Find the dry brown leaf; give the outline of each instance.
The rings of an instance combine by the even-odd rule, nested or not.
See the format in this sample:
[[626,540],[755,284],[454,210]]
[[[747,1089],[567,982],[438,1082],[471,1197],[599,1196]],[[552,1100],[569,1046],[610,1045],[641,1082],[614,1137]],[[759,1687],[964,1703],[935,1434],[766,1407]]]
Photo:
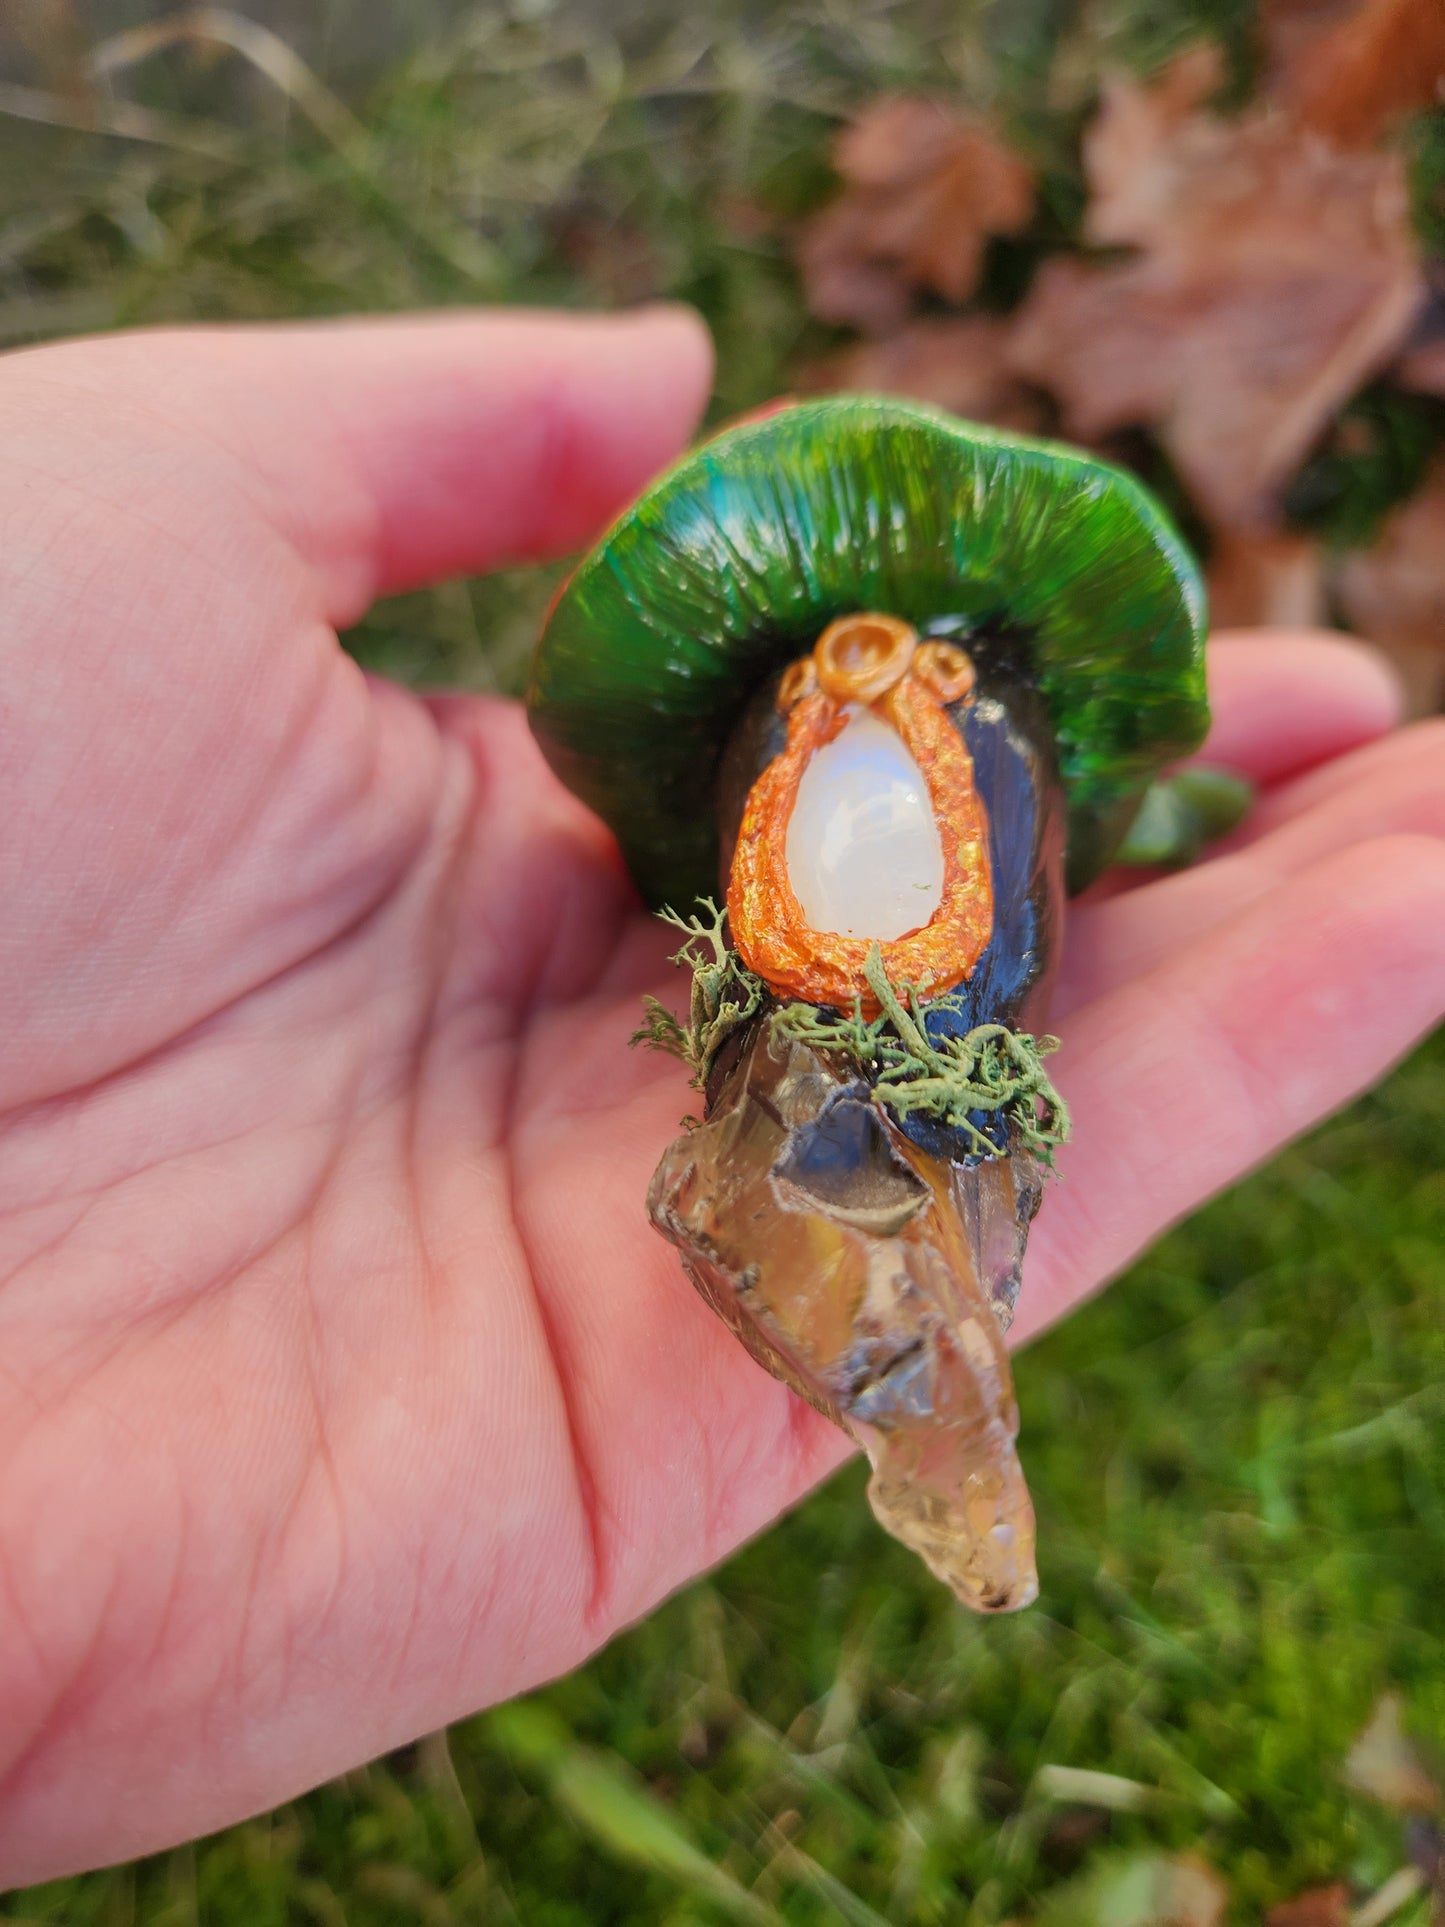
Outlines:
[[1351,1748],[1343,1769],[1345,1783],[1397,1811],[1435,1811],[1441,1807],[1441,1791],[1426,1769],[1402,1724],[1403,1703],[1398,1693],[1388,1692],[1379,1699],[1370,1720]]
[[1418,492],[1390,514],[1372,548],[1349,553],[1339,568],[1334,588],[1352,625],[1376,641],[1423,647],[1445,652],[1445,462],[1437,461]]
[[614,218],[598,209],[571,210],[557,220],[555,231],[559,247],[570,266],[597,298],[611,305],[629,305],[655,299],[666,285],[666,269],[647,233],[638,226]]
[[1207,572],[1211,622],[1218,628],[1266,626],[1307,628],[1323,626],[1327,616],[1323,554],[1319,543],[1310,537],[1292,533],[1222,531],[1215,542]]
[[1231,122],[1195,106],[1210,79],[1205,64],[1192,55],[1148,89],[1127,78],[1111,81],[1084,153],[1093,197],[1087,232],[1093,241],[1137,246],[1135,258],[1104,267],[1061,256],[1045,263],[1017,320],[1012,359],[1017,372],[1060,396],[1068,432],[1087,440],[1130,425],[1154,425],[1206,516],[1217,525],[1260,529],[1276,522],[1278,492],[1344,398],[1397,353],[1424,294],[1403,166],[1397,156],[1341,152],[1265,110]]
[[1228,1907],[1229,1891],[1221,1877],[1203,1861],[1192,1855],[1180,1855],[1173,1862],[1169,1874],[1162,1879],[1156,1898],[1160,1927],[1222,1927]]
[[1342,1882],[1332,1886],[1310,1889],[1289,1900],[1278,1903],[1270,1909],[1265,1919],[1264,1927],[1349,1927],[1350,1915],[1349,1891]]
[[853,344],[803,369],[797,385],[812,392],[846,390],[900,395],[932,403],[970,418],[1026,432],[1038,432],[1045,425],[1041,402],[1007,368],[1007,324],[991,316],[920,318],[885,338]]
[[1358,0],[1343,6],[1336,0],[1275,0],[1265,7],[1262,21],[1273,93],[1298,120],[1341,145],[1364,146],[1375,141],[1403,116],[1431,105],[1445,81],[1445,0]]
[[1434,713],[1445,707],[1445,460],[1436,464],[1418,493],[1391,514],[1372,548],[1350,553],[1338,565],[1332,587],[1340,610],[1353,629],[1386,650],[1404,681],[1408,713],[1416,716]]
[[[1223,82],[1223,52],[1213,43],[1203,43],[1174,59],[1148,87],[1118,76],[1106,82],[1100,110],[1084,133],[1083,158],[1091,195],[1085,218],[1086,239],[1100,246],[1152,246],[1169,241],[1185,174],[1201,141],[1216,148],[1218,121],[1198,111]],[[1205,166],[1214,165],[1215,155],[1205,153]]]
[[1261,0],[1257,14],[1256,27],[1264,59],[1264,76],[1267,84],[1278,84],[1288,70],[1298,63],[1318,40],[1347,20],[1359,10],[1361,0]]
[[1197,1855],[1141,1851],[1098,1859],[1090,1868],[1047,1895],[1037,1913],[1038,1927],[1223,1927],[1231,1896],[1224,1880]]
[[959,304],[977,287],[986,237],[1019,231],[1032,216],[1033,171],[981,121],[959,118],[945,100],[926,95],[890,95],[875,99],[838,137],[832,159],[845,184],[841,194],[806,224],[799,241],[799,258],[808,306],[820,319],[882,333],[898,327],[907,316],[915,293],[924,289]]

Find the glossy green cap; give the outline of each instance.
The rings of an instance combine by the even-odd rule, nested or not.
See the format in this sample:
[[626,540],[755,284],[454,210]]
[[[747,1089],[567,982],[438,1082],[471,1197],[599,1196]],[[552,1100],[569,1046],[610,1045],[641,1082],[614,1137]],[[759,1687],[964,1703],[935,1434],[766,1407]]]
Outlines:
[[718,758],[741,708],[765,676],[807,648],[835,615],[872,608],[960,637],[980,658],[996,647],[1044,692],[1069,808],[1069,882],[1077,891],[1108,862],[1157,769],[1198,746],[1208,722],[1203,663],[1203,595],[1196,568],[1148,493],[1127,474],[1075,450],[969,424],[936,409],[892,399],[847,396],[801,403],[737,425],[696,448],[651,486],[585,557],[558,597],[539,641],[528,703],[533,730],[557,775],[609,824],[646,899],[683,906],[718,890],[715,791]]

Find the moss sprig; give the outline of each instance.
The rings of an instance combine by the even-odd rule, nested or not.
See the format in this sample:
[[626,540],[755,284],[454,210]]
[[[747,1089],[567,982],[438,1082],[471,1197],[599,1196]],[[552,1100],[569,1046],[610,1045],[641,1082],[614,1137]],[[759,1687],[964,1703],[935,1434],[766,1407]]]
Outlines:
[[[877,1016],[865,1020],[858,1002],[850,1013],[793,1001],[774,1010],[771,1019],[773,1034],[846,1059],[868,1074],[875,1098],[901,1120],[920,1115],[963,1133],[975,1155],[989,1160],[1008,1154],[978,1123],[979,1116],[1004,1119],[1009,1137],[1052,1167],[1053,1151],[1067,1139],[1070,1123],[1067,1107],[1045,1070],[1043,1058],[1058,1048],[1058,1040],[987,1023],[935,1042],[924,1021],[929,1011],[959,1007],[959,999],[944,997],[925,1007],[911,986],[895,987],[887,976],[878,944],[869,949],[863,973],[880,1007]],[[651,995],[644,999],[644,1021],[629,1041],[675,1055],[691,1069],[694,1087],[703,1088],[722,1044],[763,1010],[768,994],[764,982],[746,967],[727,941],[725,911],[711,899],[702,899],[699,914],[684,917],[669,908],[658,914],[686,937],[671,961],[692,971],[689,1010],[684,1020]]]
[[694,1087],[703,1089],[719,1050],[731,1035],[760,1011],[767,993],[763,981],[746,968],[724,934],[726,914],[710,897],[698,903],[703,915],[684,917],[667,907],[658,913],[662,921],[685,933],[686,940],[670,960],[693,971],[687,1019],[683,1020],[653,996],[644,997],[644,1020],[629,1042],[673,1054],[690,1067]]
[[[990,1159],[1008,1154],[975,1122],[978,1114],[1004,1118],[1010,1136],[1052,1168],[1054,1150],[1067,1139],[1070,1123],[1067,1108],[1044,1068],[1043,1058],[1059,1047],[1057,1038],[1017,1032],[1002,1024],[985,1024],[936,1042],[927,1033],[924,1007],[910,986],[900,995],[887,976],[878,944],[872,945],[863,972],[880,1007],[877,1017],[865,1019],[858,1003],[850,1014],[793,1002],[773,1015],[774,1033],[847,1058],[871,1075],[875,1099],[901,1119],[918,1114],[963,1132],[977,1156]],[[928,1008],[957,1008],[959,999],[941,998]]]

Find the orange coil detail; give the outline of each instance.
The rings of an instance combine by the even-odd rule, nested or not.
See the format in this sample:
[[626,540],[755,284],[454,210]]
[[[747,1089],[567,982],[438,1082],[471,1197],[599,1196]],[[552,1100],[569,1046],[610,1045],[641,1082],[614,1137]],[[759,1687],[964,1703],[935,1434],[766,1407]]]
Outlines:
[[[953,645],[913,645],[913,632],[895,618],[845,618],[825,631],[818,648],[846,623],[871,626],[851,664],[815,654],[817,681],[791,671],[787,742],[757,779],[747,799],[729,879],[728,912],[732,938],[743,961],[781,997],[849,1009],[858,998],[866,1015],[876,1014],[877,1003],[863,975],[869,940],[810,928],[791,885],[786,864],[786,833],[802,777],[813,755],[844,729],[846,703],[865,701],[897,731],[925,778],[942,848],[944,873],[941,903],[925,927],[879,945],[888,979],[934,997],[967,978],[993,934],[993,895],[986,809],[976,790],[971,756],[943,706],[971,687],[973,665]],[[910,638],[900,665],[900,645],[877,625],[894,624]],[[877,687],[876,697],[863,696],[859,683]],[[924,654],[934,648],[949,652],[940,661]]]

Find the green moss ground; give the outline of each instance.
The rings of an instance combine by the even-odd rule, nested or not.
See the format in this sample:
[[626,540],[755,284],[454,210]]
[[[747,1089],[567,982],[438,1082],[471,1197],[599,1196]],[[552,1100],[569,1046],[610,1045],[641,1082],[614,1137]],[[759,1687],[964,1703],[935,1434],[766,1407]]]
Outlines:
[[[353,1775],[271,1816],[152,1862],[0,1899],[0,1918],[89,1927],[211,1927],[458,1922],[1001,1922],[1124,1923],[1097,1885],[1118,1858],[1161,1847],[1199,1851],[1230,1880],[1239,1927],[1274,1897],[1337,1875],[1373,1888],[1402,1862],[1400,1821],[1342,1786],[1338,1765],[1381,1691],[1398,1687],[1417,1736],[1445,1736],[1445,1037],[1346,1114],[1164,1240],[1114,1290],[1019,1359],[1027,1461],[1039,1511],[1044,1597],[1022,1618],[984,1624],[958,1610],[871,1522],[856,1469],[566,1682]],[[1050,0],[993,8],[900,4],[736,9],[639,35],[628,49],[548,8],[458,12],[451,33],[358,94],[358,123],[317,134],[307,107],[233,61],[203,68],[168,55],[126,81],[157,117],[150,144],[0,123],[0,338],[162,319],[317,313],[479,299],[591,301],[669,292],[700,303],[721,341],[720,415],[775,391],[795,355],[822,342],[801,314],[783,238],[758,231],[743,202],[786,212],[819,192],[819,152],[837,111],[876,86],[927,81],[999,98],[1048,171],[1037,236],[998,254],[990,287],[1001,300],[1079,209],[1073,139],[1087,87],[1044,83],[1047,56],[1153,58],[1202,20],[1226,35],[1247,78],[1243,6],[1097,7],[1084,42]],[[352,640],[367,660],[414,680],[514,688],[552,575],[523,572],[385,604]],[[1368,522],[1437,422],[1370,397],[1391,460],[1316,473],[1310,512]],[[1395,1919],[1424,1927],[1419,1901]]]

